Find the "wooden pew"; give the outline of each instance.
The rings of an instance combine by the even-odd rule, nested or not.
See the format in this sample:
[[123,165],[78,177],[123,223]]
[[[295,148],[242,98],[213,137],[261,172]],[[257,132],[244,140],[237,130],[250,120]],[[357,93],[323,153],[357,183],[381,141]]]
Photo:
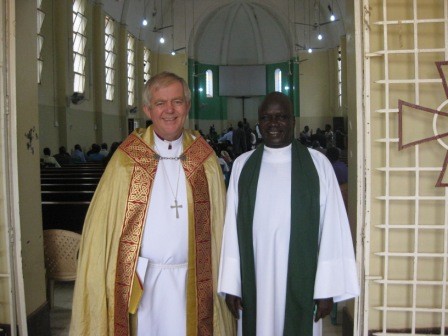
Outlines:
[[[72,168],[76,169],[89,168],[95,168],[104,169],[104,165],[103,163],[93,162],[87,162],[85,163],[76,163],[66,164],[61,167],[64,168]],[[54,168],[49,168],[52,169]]]
[[97,183],[85,183],[81,184],[77,183],[69,184],[71,183],[58,184],[48,183],[44,183],[46,184],[41,184],[41,191],[68,191],[66,190],[75,191],[95,191],[97,186]]
[[41,177],[41,184],[91,184],[93,183],[98,184],[100,177],[70,177],[53,176],[49,177]]
[[42,205],[43,229],[63,229],[78,232],[82,232],[83,223],[91,200],[104,170],[101,164],[90,164],[64,166],[60,168],[41,168],[41,191]]
[[59,169],[54,169],[48,170],[50,169],[41,170],[41,172],[40,176],[43,177],[59,176],[72,177],[70,176],[76,177],[76,176],[80,177],[99,176],[101,177],[104,171],[105,170],[95,169],[83,169],[77,170],[61,168]]
[[101,176],[103,174],[104,170],[105,169],[99,168],[82,168],[78,169],[74,168],[67,168],[64,167],[60,168],[45,168],[41,169],[40,174],[42,176],[54,176],[52,175],[61,176],[66,176],[71,175],[76,176],[93,175],[97,175]]
[[94,191],[88,190],[59,190],[55,191],[41,191],[42,202],[57,202],[61,203],[80,202],[90,202],[93,196]]
[[62,229],[81,233],[86,213],[90,204],[90,201],[82,201],[78,202],[42,202],[43,229]]

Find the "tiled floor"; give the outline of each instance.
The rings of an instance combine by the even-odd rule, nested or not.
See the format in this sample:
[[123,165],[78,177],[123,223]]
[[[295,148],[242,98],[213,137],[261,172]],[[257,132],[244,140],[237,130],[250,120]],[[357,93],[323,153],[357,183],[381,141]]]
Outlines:
[[323,322],[323,336],[341,336],[342,334],[342,326],[341,322],[342,312],[342,308],[343,306],[339,304],[337,308],[338,308],[337,320],[338,320],[336,325],[333,325],[329,316],[324,319]]
[[71,316],[72,299],[73,293],[73,288],[74,282],[56,282],[54,288],[54,307],[50,310],[50,314],[51,336],[69,336],[69,328]]
[[[50,313],[51,333],[52,336],[68,336],[71,313],[71,309],[73,288],[73,282],[59,282],[55,284],[54,306]],[[329,317],[324,319],[323,334],[325,336],[342,336],[342,329],[341,325],[332,325]],[[340,317],[342,313],[338,312],[338,317]],[[338,310],[343,308],[339,305]]]

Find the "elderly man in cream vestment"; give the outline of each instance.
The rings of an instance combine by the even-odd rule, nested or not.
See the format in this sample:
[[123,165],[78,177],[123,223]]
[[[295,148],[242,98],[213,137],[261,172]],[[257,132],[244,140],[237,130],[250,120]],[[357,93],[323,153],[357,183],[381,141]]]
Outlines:
[[190,105],[190,90],[183,79],[171,73],[161,73],[151,78],[145,86],[144,99],[144,111],[154,124],[146,129],[137,129],[122,143],[108,164],[94,196],[85,221],[79,259],[78,274],[75,287],[70,335],[97,336],[112,335],[167,336],[190,335],[234,335],[235,324],[223,300],[217,293],[217,274],[221,244],[225,199],[225,192],[221,170],[213,150],[199,134],[183,128]]

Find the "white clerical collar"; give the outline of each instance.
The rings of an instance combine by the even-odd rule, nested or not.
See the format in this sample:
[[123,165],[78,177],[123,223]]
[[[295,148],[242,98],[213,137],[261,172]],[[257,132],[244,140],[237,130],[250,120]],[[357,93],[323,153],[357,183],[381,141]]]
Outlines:
[[279,148],[275,148],[264,146],[264,151],[263,160],[277,162],[286,161],[290,161],[291,159],[291,154],[292,143],[287,146]]
[[173,156],[179,155],[182,149],[183,133],[181,135],[178,139],[171,141],[161,139],[154,131],[154,136],[155,146],[159,154]]
[[177,147],[182,144],[183,135],[183,131],[179,138],[176,138],[178,139],[172,141],[166,140],[161,137],[155,132],[154,133],[154,138],[157,143],[157,146],[162,149],[163,149],[166,147],[168,149],[174,149],[174,147]]

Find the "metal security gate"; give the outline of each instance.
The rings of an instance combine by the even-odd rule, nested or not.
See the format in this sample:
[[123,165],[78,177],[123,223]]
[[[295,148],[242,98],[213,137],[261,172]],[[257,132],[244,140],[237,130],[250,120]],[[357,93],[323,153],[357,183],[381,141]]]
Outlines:
[[364,0],[360,9],[363,46],[363,96],[364,110],[366,179],[365,202],[365,221],[362,234],[358,234],[358,239],[363,239],[363,259],[364,275],[362,307],[358,307],[358,335],[401,335],[432,334],[445,335],[448,324],[447,260],[448,256],[448,171],[446,171],[448,142],[448,88],[446,80],[448,76],[448,12],[448,0]]

